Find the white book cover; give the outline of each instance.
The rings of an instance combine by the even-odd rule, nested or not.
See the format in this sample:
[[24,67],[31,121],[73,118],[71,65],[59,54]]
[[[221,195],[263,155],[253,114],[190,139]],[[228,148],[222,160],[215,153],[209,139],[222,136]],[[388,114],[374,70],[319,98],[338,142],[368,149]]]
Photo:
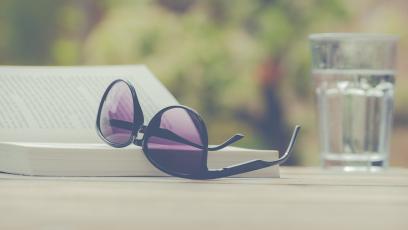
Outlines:
[[[143,154],[141,148],[137,146],[130,146],[126,148],[116,149],[105,144],[96,133],[95,126],[96,115],[100,100],[107,86],[114,80],[120,78],[130,81],[135,87],[145,118],[146,125],[159,109],[179,104],[174,97],[156,77],[144,65],[127,65],[122,66],[61,67],[17,66],[0,66],[0,172],[28,175],[55,176],[164,176],[165,174],[154,168]],[[271,150],[255,150],[229,147],[223,150],[209,153],[208,160],[208,168],[220,168],[255,159],[270,160],[278,160],[278,152]],[[279,177],[278,165],[253,172],[242,174],[243,177]]]

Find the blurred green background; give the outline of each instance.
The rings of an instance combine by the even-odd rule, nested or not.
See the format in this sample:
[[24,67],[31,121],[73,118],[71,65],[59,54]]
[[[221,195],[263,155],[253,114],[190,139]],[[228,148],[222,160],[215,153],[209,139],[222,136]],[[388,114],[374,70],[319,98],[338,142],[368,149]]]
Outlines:
[[0,0],[0,65],[79,65],[146,64],[182,103],[196,109],[204,118],[209,127],[210,143],[219,143],[234,133],[241,132],[247,135],[239,145],[249,147],[283,149],[293,126],[300,123],[303,128],[295,156],[289,164],[300,165],[318,165],[319,160],[313,85],[310,73],[310,57],[308,38],[309,33],[332,32],[371,32],[396,34],[400,37],[396,86],[396,106],[391,151],[391,165],[408,167],[408,154],[405,149],[408,138],[408,78],[408,30],[406,24],[408,17],[408,2],[401,0],[364,0],[360,1],[342,0],[217,0],[200,1],[196,0],[161,0],[141,1],[85,0],[81,1],[47,0],[26,1],[22,0]]

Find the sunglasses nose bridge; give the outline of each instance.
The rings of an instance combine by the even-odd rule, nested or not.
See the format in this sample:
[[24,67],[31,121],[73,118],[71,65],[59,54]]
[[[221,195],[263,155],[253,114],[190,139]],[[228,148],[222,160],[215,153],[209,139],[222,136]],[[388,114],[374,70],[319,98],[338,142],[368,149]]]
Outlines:
[[142,146],[143,145],[144,135],[145,131],[147,126],[143,125],[141,126],[137,129],[135,130],[137,130],[134,135],[135,137],[134,141],[133,143],[138,146]]
[[138,133],[143,134],[144,134],[147,126],[143,125],[141,125],[137,131],[136,134],[140,134]]

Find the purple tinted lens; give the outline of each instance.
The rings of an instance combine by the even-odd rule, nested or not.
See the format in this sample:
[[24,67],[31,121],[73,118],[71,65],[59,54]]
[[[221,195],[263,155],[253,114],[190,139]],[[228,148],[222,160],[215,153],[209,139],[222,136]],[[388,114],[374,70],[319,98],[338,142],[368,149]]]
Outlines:
[[[198,117],[198,115],[182,108],[174,108],[166,111],[162,114],[159,127],[149,127],[153,133],[147,140],[148,157],[164,170],[172,172],[191,175],[202,172],[204,165],[205,150],[202,147],[204,142],[199,130],[205,130],[204,126]],[[192,146],[192,143],[197,146]]]
[[100,129],[101,133],[106,140],[113,144],[118,145],[123,145],[129,142],[132,137],[132,129],[134,121],[134,107],[132,93],[129,87],[126,83],[122,81],[118,81],[111,87],[103,103],[101,110],[99,124]]

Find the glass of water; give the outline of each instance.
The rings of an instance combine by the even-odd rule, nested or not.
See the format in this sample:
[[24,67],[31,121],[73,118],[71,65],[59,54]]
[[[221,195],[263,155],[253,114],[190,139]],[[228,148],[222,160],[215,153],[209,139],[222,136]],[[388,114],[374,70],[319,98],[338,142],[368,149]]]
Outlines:
[[378,171],[388,166],[390,134],[392,125],[396,51],[397,37],[389,35],[376,34],[342,33],[330,33],[326,34],[314,34],[309,37],[311,45],[312,57],[312,71],[317,99],[321,160],[323,168],[338,169],[345,171]]

